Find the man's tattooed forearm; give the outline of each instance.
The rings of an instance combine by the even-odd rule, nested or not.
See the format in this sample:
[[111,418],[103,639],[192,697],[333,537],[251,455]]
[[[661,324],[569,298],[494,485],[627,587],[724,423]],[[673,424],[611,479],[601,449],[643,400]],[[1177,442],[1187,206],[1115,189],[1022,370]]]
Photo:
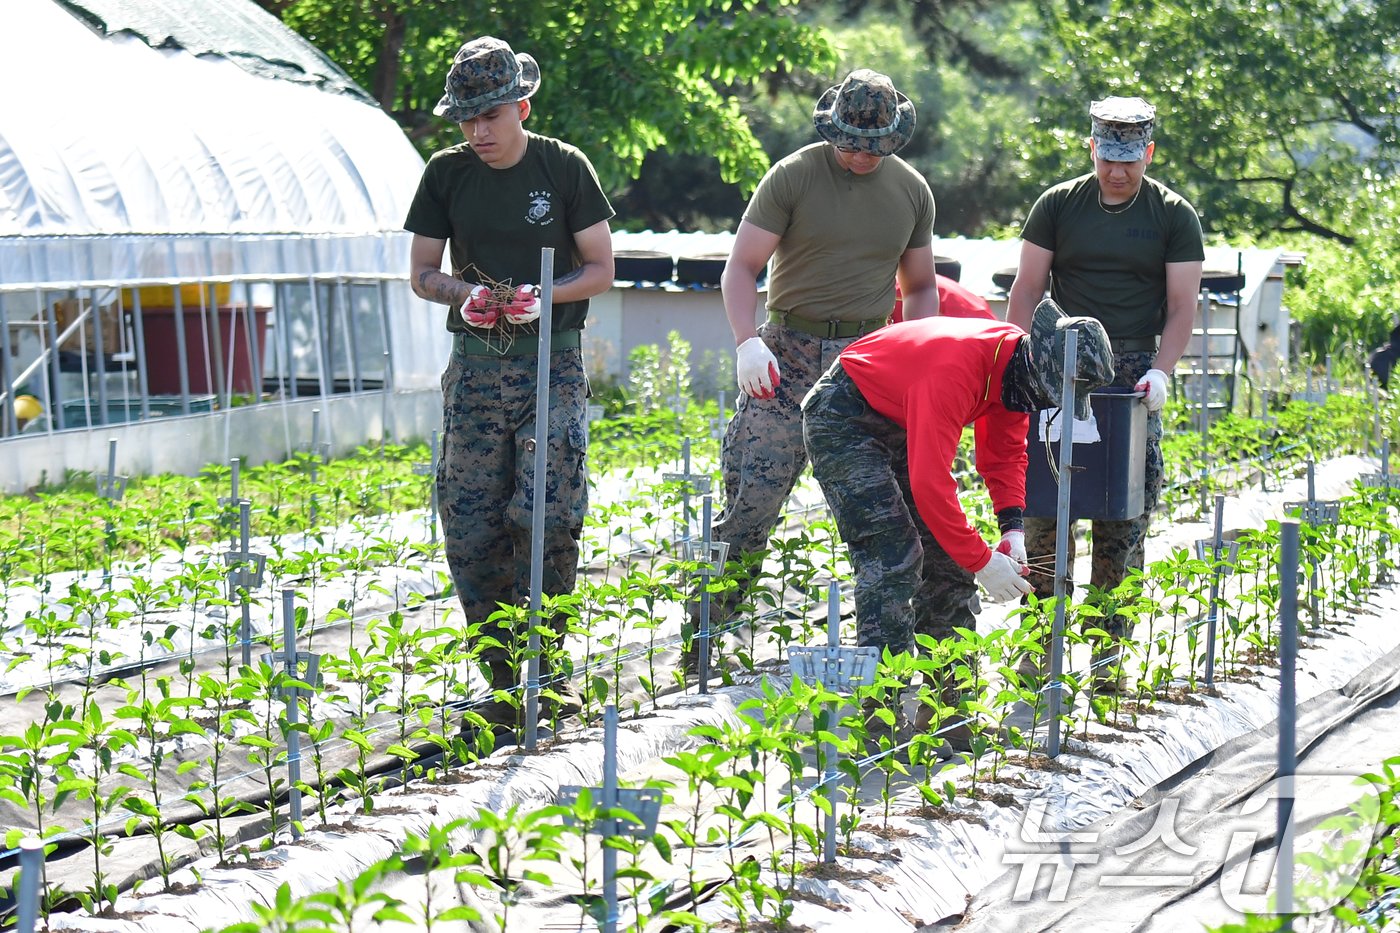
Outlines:
[[576,280],[581,277],[585,270],[585,266],[581,266],[569,272],[554,278],[554,285],[556,286],[569,283]]
[[454,305],[461,304],[465,298],[465,283],[437,271],[427,270],[420,273],[418,280],[420,296],[441,304]]

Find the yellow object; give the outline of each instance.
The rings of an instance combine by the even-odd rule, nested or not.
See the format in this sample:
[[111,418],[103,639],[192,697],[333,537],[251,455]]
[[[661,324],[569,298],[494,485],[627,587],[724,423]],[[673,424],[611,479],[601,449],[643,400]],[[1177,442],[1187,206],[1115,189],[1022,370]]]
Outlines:
[[[173,308],[175,304],[175,289],[171,286],[151,286],[138,289],[142,308],[150,307]],[[208,308],[210,300],[210,286],[196,283],[180,285],[180,296],[183,307],[199,308],[202,302]],[[232,283],[213,283],[214,304],[225,305],[230,302],[232,291]],[[123,303],[126,308],[132,308],[134,302],[132,290],[123,290]]]
[[15,416],[18,420],[29,421],[42,413],[42,406],[38,399],[31,395],[20,395],[15,398],[14,403]]

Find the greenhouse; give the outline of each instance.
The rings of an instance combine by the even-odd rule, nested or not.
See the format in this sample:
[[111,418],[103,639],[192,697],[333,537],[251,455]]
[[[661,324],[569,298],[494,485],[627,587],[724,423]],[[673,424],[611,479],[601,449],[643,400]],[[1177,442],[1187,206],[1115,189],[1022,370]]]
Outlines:
[[[434,312],[408,289],[406,278],[408,239],[401,221],[423,160],[384,112],[320,52],[252,4],[92,2],[17,1],[6,8],[0,71],[8,87],[26,87],[0,114],[0,439],[0,487],[24,488],[102,463],[109,436],[123,436],[123,462],[142,472],[199,469],[202,453],[280,459],[319,443],[350,450],[372,432],[427,436],[437,415],[436,382],[447,347]],[[74,103],[91,98],[93,74],[102,74],[104,106],[75,119]],[[313,409],[322,415],[312,438]]]

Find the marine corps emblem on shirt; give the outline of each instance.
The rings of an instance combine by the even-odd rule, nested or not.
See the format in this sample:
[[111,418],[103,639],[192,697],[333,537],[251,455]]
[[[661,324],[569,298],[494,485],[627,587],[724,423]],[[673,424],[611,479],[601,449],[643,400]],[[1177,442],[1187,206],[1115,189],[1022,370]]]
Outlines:
[[529,198],[529,206],[527,210],[526,218],[529,223],[537,225],[547,225],[553,221],[552,206],[552,193],[545,190],[530,191]]

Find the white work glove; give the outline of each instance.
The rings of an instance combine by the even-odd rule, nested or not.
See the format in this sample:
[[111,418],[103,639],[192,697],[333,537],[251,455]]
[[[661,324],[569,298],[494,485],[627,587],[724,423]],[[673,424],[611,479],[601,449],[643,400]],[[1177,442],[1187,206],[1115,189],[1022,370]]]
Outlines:
[[995,550],[1008,556],[1018,565],[1019,571],[1022,576],[1028,575],[1027,554],[1025,546],[1024,531],[1019,529],[1014,529],[1005,532]]
[[527,324],[536,321],[540,317],[541,309],[537,286],[526,284],[518,287],[512,300],[504,309],[504,315],[509,323],[517,325]]
[[1020,575],[1020,566],[1008,555],[999,551],[994,551],[989,562],[975,574],[977,582],[986,590],[989,599],[995,602],[1010,602],[1031,591],[1031,584]]
[[483,285],[477,285],[472,287],[468,301],[460,307],[460,314],[464,322],[472,327],[488,329],[495,325],[500,315],[501,309],[491,296],[491,290]]
[[777,360],[760,337],[756,336],[743,342],[737,349],[737,378],[739,389],[754,398],[765,399],[773,398],[776,394],[775,389],[780,383],[780,374]]
[[1156,412],[1161,410],[1165,404],[1167,391],[1167,376],[1163,371],[1156,369],[1149,369],[1135,387],[1135,391],[1143,391],[1147,393],[1143,401],[1149,412]]

